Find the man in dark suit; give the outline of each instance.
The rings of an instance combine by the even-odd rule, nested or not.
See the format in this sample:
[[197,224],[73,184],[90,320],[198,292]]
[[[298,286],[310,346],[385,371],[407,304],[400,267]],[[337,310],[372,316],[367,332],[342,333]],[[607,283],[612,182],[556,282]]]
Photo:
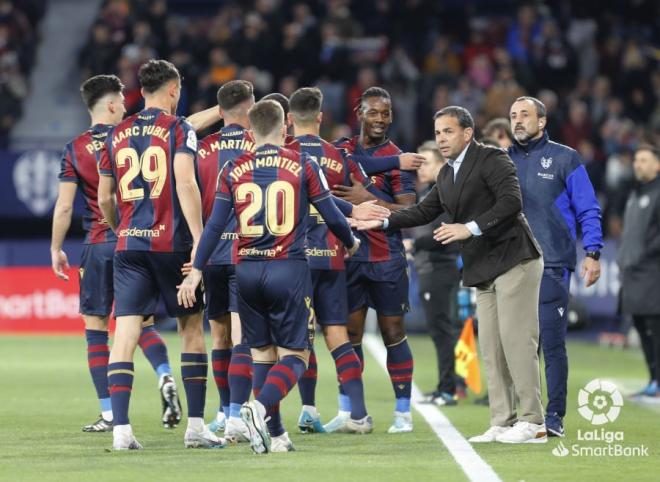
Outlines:
[[[436,185],[421,203],[394,213],[385,221],[360,223],[359,229],[399,229],[427,224],[445,212],[451,221],[434,230],[434,239],[445,244],[458,242],[464,262],[463,283],[477,288],[477,313],[480,331],[479,339],[487,375],[491,414],[490,428],[483,434],[471,438],[470,442],[545,443],[547,438],[541,401],[538,347],[539,336],[538,303],[543,264],[541,252],[522,213],[522,198],[514,164],[503,150],[478,144],[474,139],[474,120],[464,107],[448,106],[437,112],[434,117],[436,142],[441,153],[449,161],[439,173]],[[516,395],[519,401],[518,412],[515,405]]]

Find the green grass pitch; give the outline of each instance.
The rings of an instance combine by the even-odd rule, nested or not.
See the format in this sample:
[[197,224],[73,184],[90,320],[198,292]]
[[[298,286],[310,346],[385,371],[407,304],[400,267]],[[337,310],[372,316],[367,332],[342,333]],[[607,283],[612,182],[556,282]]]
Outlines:
[[[156,377],[140,352],[136,357],[136,376],[130,413],[135,434],[145,447],[143,452],[110,453],[111,434],[82,434],[80,427],[96,418],[99,409],[87,370],[84,337],[4,337],[0,338],[0,480],[73,481],[164,480],[201,481],[205,480],[338,482],[344,480],[367,481],[391,481],[467,480],[464,472],[422,418],[415,413],[415,431],[411,434],[387,435],[393,409],[392,390],[386,374],[371,356],[367,355],[365,381],[368,408],[375,421],[375,433],[367,436],[337,435],[297,435],[295,427],[301,403],[296,388],[283,403],[284,422],[296,446],[296,453],[255,456],[245,444],[220,450],[185,450],[182,443],[185,421],[175,431],[166,431],[159,424],[160,408]],[[660,480],[660,407],[641,406],[627,400],[618,419],[605,429],[624,432],[624,446],[649,446],[649,457],[556,457],[550,453],[559,441],[552,438],[547,444],[515,446],[489,444],[476,447],[478,453],[504,481],[585,481]],[[642,386],[645,375],[640,353],[633,351],[620,351],[574,342],[569,343],[570,370],[568,415],[565,420],[568,435],[563,444],[600,445],[605,443],[577,441],[577,430],[590,430],[590,424],[577,413],[577,392],[585,383],[594,378],[609,379],[628,389]],[[317,343],[319,366],[317,405],[325,422],[337,412],[334,364],[320,339]],[[466,438],[485,429],[488,424],[488,408],[476,406],[469,400],[442,410]],[[415,382],[423,391],[432,388],[436,374],[432,345],[426,337],[410,337],[415,359]],[[171,361],[178,379],[179,340],[175,335],[166,335]],[[211,376],[208,387],[206,412],[207,420],[213,415],[219,399]]]

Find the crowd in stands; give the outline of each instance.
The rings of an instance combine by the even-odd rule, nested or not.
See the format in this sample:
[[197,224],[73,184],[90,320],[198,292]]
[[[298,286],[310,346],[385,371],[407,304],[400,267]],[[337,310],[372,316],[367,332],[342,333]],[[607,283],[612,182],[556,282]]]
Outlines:
[[175,63],[185,77],[180,111],[185,114],[214,104],[216,89],[229,79],[242,78],[254,82],[258,96],[275,91],[288,95],[301,85],[317,85],[325,94],[323,134],[331,139],[355,130],[356,122],[353,110],[360,93],[370,85],[383,85],[393,96],[395,121],[390,135],[408,151],[432,136],[432,114],[444,105],[459,104],[471,110],[480,129],[492,118],[507,117],[512,100],[525,93],[539,97],[547,106],[550,138],[580,151],[606,212],[605,230],[615,236],[621,232],[620,217],[632,181],[632,150],[644,141],[660,145],[660,79],[659,4],[651,0],[626,1],[611,0],[604,9],[601,1],[497,2],[439,2],[431,0],[297,0],[211,1],[105,0],[80,57],[81,77],[102,73],[117,73],[125,85],[129,113],[139,110],[141,101],[136,75],[139,64],[152,57],[166,58]]
[[45,10],[44,2],[37,0],[0,0],[0,148],[7,148],[9,132],[20,117],[22,112],[22,102],[28,94],[28,75],[33,64],[38,38],[37,25]]

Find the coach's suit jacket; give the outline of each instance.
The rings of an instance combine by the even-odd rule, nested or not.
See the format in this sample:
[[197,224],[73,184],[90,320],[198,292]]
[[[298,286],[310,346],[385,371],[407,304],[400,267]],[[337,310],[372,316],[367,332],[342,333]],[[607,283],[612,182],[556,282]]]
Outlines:
[[479,236],[473,236],[459,244],[464,263],[463,281],[466,286],[475,286],[489,282],[523,261],[541,256],[541,249],[536,241],[522,212],[522,198],[518,179],[514,165],[509,157],[503,150],[483,145],[473,140],[469,146],[455,181],[452,167],[447,164],[440,170],[435,187],[420,203],[408,208],[395,212],[390,216],[388,230],[393,230],[427,224],[443,212],[447,213],[450,223],[465,223],[475,221],[483,233]]

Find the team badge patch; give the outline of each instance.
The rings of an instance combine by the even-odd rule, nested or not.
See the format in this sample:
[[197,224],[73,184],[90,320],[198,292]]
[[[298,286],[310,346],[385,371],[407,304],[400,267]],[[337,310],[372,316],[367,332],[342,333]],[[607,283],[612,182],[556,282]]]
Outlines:
[[542,157],[541,160],[541,164],[544,169],[548,169],[552,164],[553,160],[550,156],[549,158]]

